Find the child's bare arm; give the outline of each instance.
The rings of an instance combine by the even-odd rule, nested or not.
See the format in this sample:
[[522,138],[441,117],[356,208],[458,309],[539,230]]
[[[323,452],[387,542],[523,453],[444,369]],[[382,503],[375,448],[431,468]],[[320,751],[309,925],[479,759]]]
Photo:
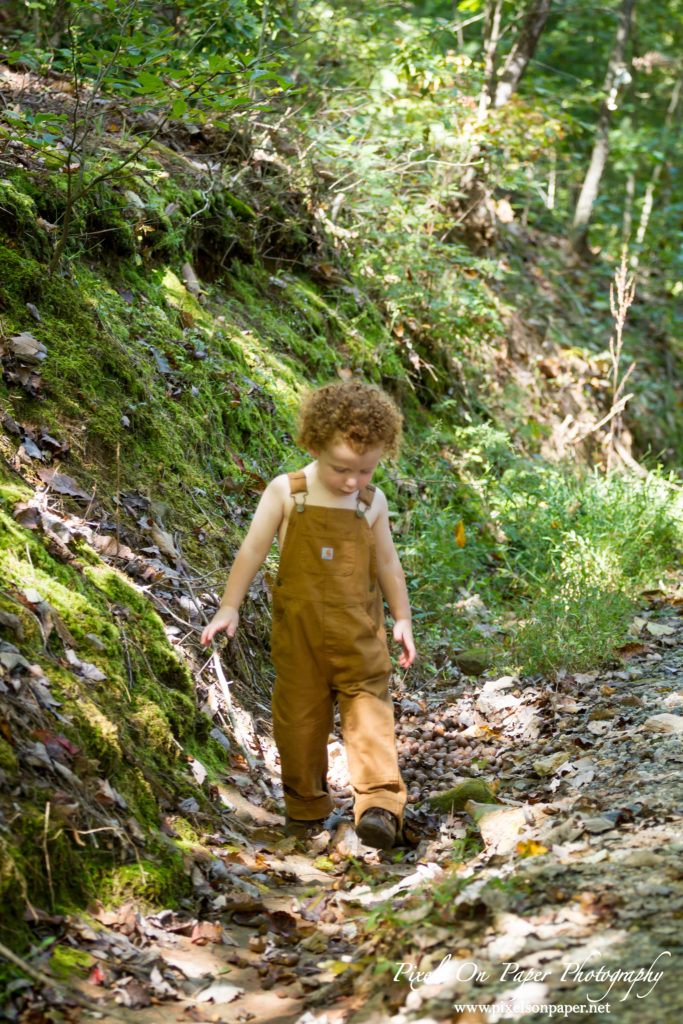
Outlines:
[[202,633],[201,642],[207,645],[218,631],[225,630],[230,637],[234,636],[239,620],[239,607],[254,577],[268,554],[274,538],[281,524],[284,512],[285,488],[286,477],[278,477],[268,485],[262,496],[253,518],[248,532],[238,552],[230,572],[219,609]]
[[399,658],[399,665],[407,668],[414,660],[416,653],[412,633],[411,613],[404,573],[390,531],[386,498],[382,491],[377,491],[375,501],[379,502],[379,512],[373,526],[377,556],[378,578],[382,592],[389,606],[390,613],[394,619],[393,635],[396,642],[401,644],[402,652]]

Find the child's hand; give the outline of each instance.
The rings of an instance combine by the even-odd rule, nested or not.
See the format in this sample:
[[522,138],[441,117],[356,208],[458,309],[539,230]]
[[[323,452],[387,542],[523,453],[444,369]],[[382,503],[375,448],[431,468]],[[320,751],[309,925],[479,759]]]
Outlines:
[[203,645],[207,646],[212,640],[215,634],[222,630],[226,631],[228,637],[234,637],[239,621],[239,614],[237,609],[229,606],[221,606],[218,610],[209,624],[204,628],[200,640]]
[[393,634],[394,640],[402,646],[402,651],[399,657],[399,665],[407,669],[414,661],[416,653],[412,632],[412,627],[410,619],[397,619],[393,628]]

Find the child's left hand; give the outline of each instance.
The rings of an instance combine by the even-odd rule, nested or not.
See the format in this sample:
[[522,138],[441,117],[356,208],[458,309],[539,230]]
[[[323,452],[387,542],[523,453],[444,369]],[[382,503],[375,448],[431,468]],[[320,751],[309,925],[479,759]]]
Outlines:
[[402,651],[399,657],[399,665],[404,668],[408,668],[413,662],[416,655],[416,651],[413,639],[411,621],[408,619],[397,619],[393,628],[393,634],[394,640],[402,646]]

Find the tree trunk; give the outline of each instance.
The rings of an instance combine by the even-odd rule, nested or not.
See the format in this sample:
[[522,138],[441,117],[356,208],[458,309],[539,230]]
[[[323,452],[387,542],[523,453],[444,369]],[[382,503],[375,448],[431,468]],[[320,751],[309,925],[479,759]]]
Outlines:
[[595,132],[595,139],[588,169],[585,176],[577,204],[572,227],[573,245],[578,252],[584,253],[588,251],[587,234],[593,206],[598,195],[601,180],[609,152],[609,130],[612,112],[616,107],[616,98],[619,87],[623,80],[625,54],[636,0],[622,0],[618,15],[618,26],[603,86],[603,98],[597,120]]
[[633,221],[633,210],[635,197],[636,181],[635,173],[632,171],[628,173],[626,181],[626,196],[623,215],[622,226],[622,236],[624,246],[628,247],[630,241]]
[[500,37],[503,0],[487,0],[485,20],[484,39],[484,80],[479,100],[478,119],[480,123],[485,120],[487,111],[491,101],[492,91],[495,81],[498,43]]
[[520,31],[506,60],[503,71],[497,82],[493,96],[493,107],[499,108],[505,105],[518,86],[534,53],[549,13],[552,0],[531,0]]
[[63,35],[66,29],[68,19],[70,4],[70,0],[58,0],[56,1],[49,28],[49,42],[51,47],[57,47],[61,45]]

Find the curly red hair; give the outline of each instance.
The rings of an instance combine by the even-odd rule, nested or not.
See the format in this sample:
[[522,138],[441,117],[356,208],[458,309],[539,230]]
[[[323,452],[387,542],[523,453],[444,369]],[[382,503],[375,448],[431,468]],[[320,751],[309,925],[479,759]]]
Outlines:
[[359,454],[382,444],[387,455],[395,455],[399,448],[403,417],[393,402],[379,387],[355,381],[346,381],[325,385],[309,393],[303,401],[299,414],[299,428],[297,442],[307,449],[322,449],[338,436]]

